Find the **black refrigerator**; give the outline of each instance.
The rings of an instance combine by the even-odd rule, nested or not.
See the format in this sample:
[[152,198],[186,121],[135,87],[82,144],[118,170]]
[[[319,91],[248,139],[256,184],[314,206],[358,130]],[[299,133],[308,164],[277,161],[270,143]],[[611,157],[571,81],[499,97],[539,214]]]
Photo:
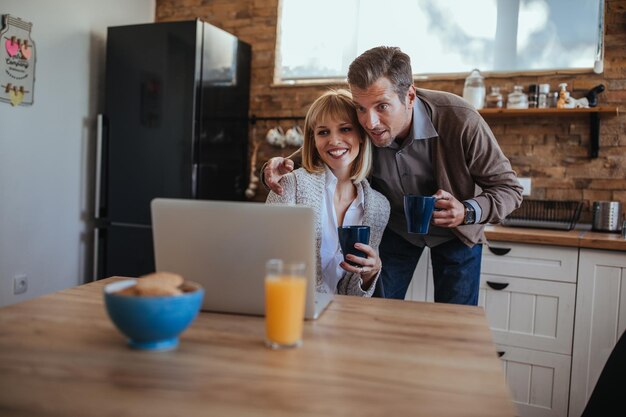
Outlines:
[[247,168],[251,47],[225,31],[200,20],[108,27],[106,54],[105,111],[98,118],[98,133],[96,165],[94,252],[94,278],[98,279],[114,275],[137,276],[154,271],[154,262],[150,207],[151,200],[157,197],[243,201],[248,177]]

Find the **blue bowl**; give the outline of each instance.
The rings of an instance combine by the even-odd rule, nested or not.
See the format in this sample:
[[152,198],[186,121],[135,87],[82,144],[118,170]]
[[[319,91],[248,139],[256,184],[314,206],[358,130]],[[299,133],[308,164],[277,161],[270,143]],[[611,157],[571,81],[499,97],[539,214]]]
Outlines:
[[181,295],[167,296],[136,296],[115,294],[118,291],[136,284],[135,278],[112,283],[105,286],[104,291],[104,297],[107,313],[116,326],[128,339],[129,347],[145,350],[168,350],[175,349],[179,342],[179,334],[187,328],[196,317],[200,309],[205,290],[198,284],[188,281],[183,284],[185,292]]

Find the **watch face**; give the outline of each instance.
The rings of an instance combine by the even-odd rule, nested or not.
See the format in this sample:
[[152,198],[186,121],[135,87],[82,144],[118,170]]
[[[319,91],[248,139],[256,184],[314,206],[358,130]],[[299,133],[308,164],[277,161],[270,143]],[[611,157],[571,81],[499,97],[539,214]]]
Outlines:
[[470,204],[466,203],[464,203],[466,210],[464,222],[466,224],[474,224],[475,222],[475,213],[474,209]]

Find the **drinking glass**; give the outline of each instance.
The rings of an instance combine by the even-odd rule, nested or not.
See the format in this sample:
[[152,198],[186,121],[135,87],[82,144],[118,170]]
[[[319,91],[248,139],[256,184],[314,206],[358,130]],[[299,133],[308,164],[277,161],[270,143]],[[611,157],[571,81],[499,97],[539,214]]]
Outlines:
[[265,325],[266,330],[265,343],[269,348],[276,349],[293,348],[301,345],[305,310],[306,286],[307,281],[305,275],[306,265],[302,262],[286,263],[279,259],[270,259],[266,264],[265,289]]

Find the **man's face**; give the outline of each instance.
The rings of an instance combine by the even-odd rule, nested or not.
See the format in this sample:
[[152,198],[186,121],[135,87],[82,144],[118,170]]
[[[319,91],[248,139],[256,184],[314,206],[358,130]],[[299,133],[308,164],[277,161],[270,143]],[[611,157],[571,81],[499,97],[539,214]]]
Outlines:
[[353,100],[356,104],[359,121],[370,137],[374,145],[378,147],[387,147],[397,138],[403,139],[409,134],[412,120],[412,109],[415,98],[415,90],[413,86],[410,87],[405,97],[401,100],[395,92],[391,83],[386,77],[382,77],[365,89],[361,89],[351,86]]

